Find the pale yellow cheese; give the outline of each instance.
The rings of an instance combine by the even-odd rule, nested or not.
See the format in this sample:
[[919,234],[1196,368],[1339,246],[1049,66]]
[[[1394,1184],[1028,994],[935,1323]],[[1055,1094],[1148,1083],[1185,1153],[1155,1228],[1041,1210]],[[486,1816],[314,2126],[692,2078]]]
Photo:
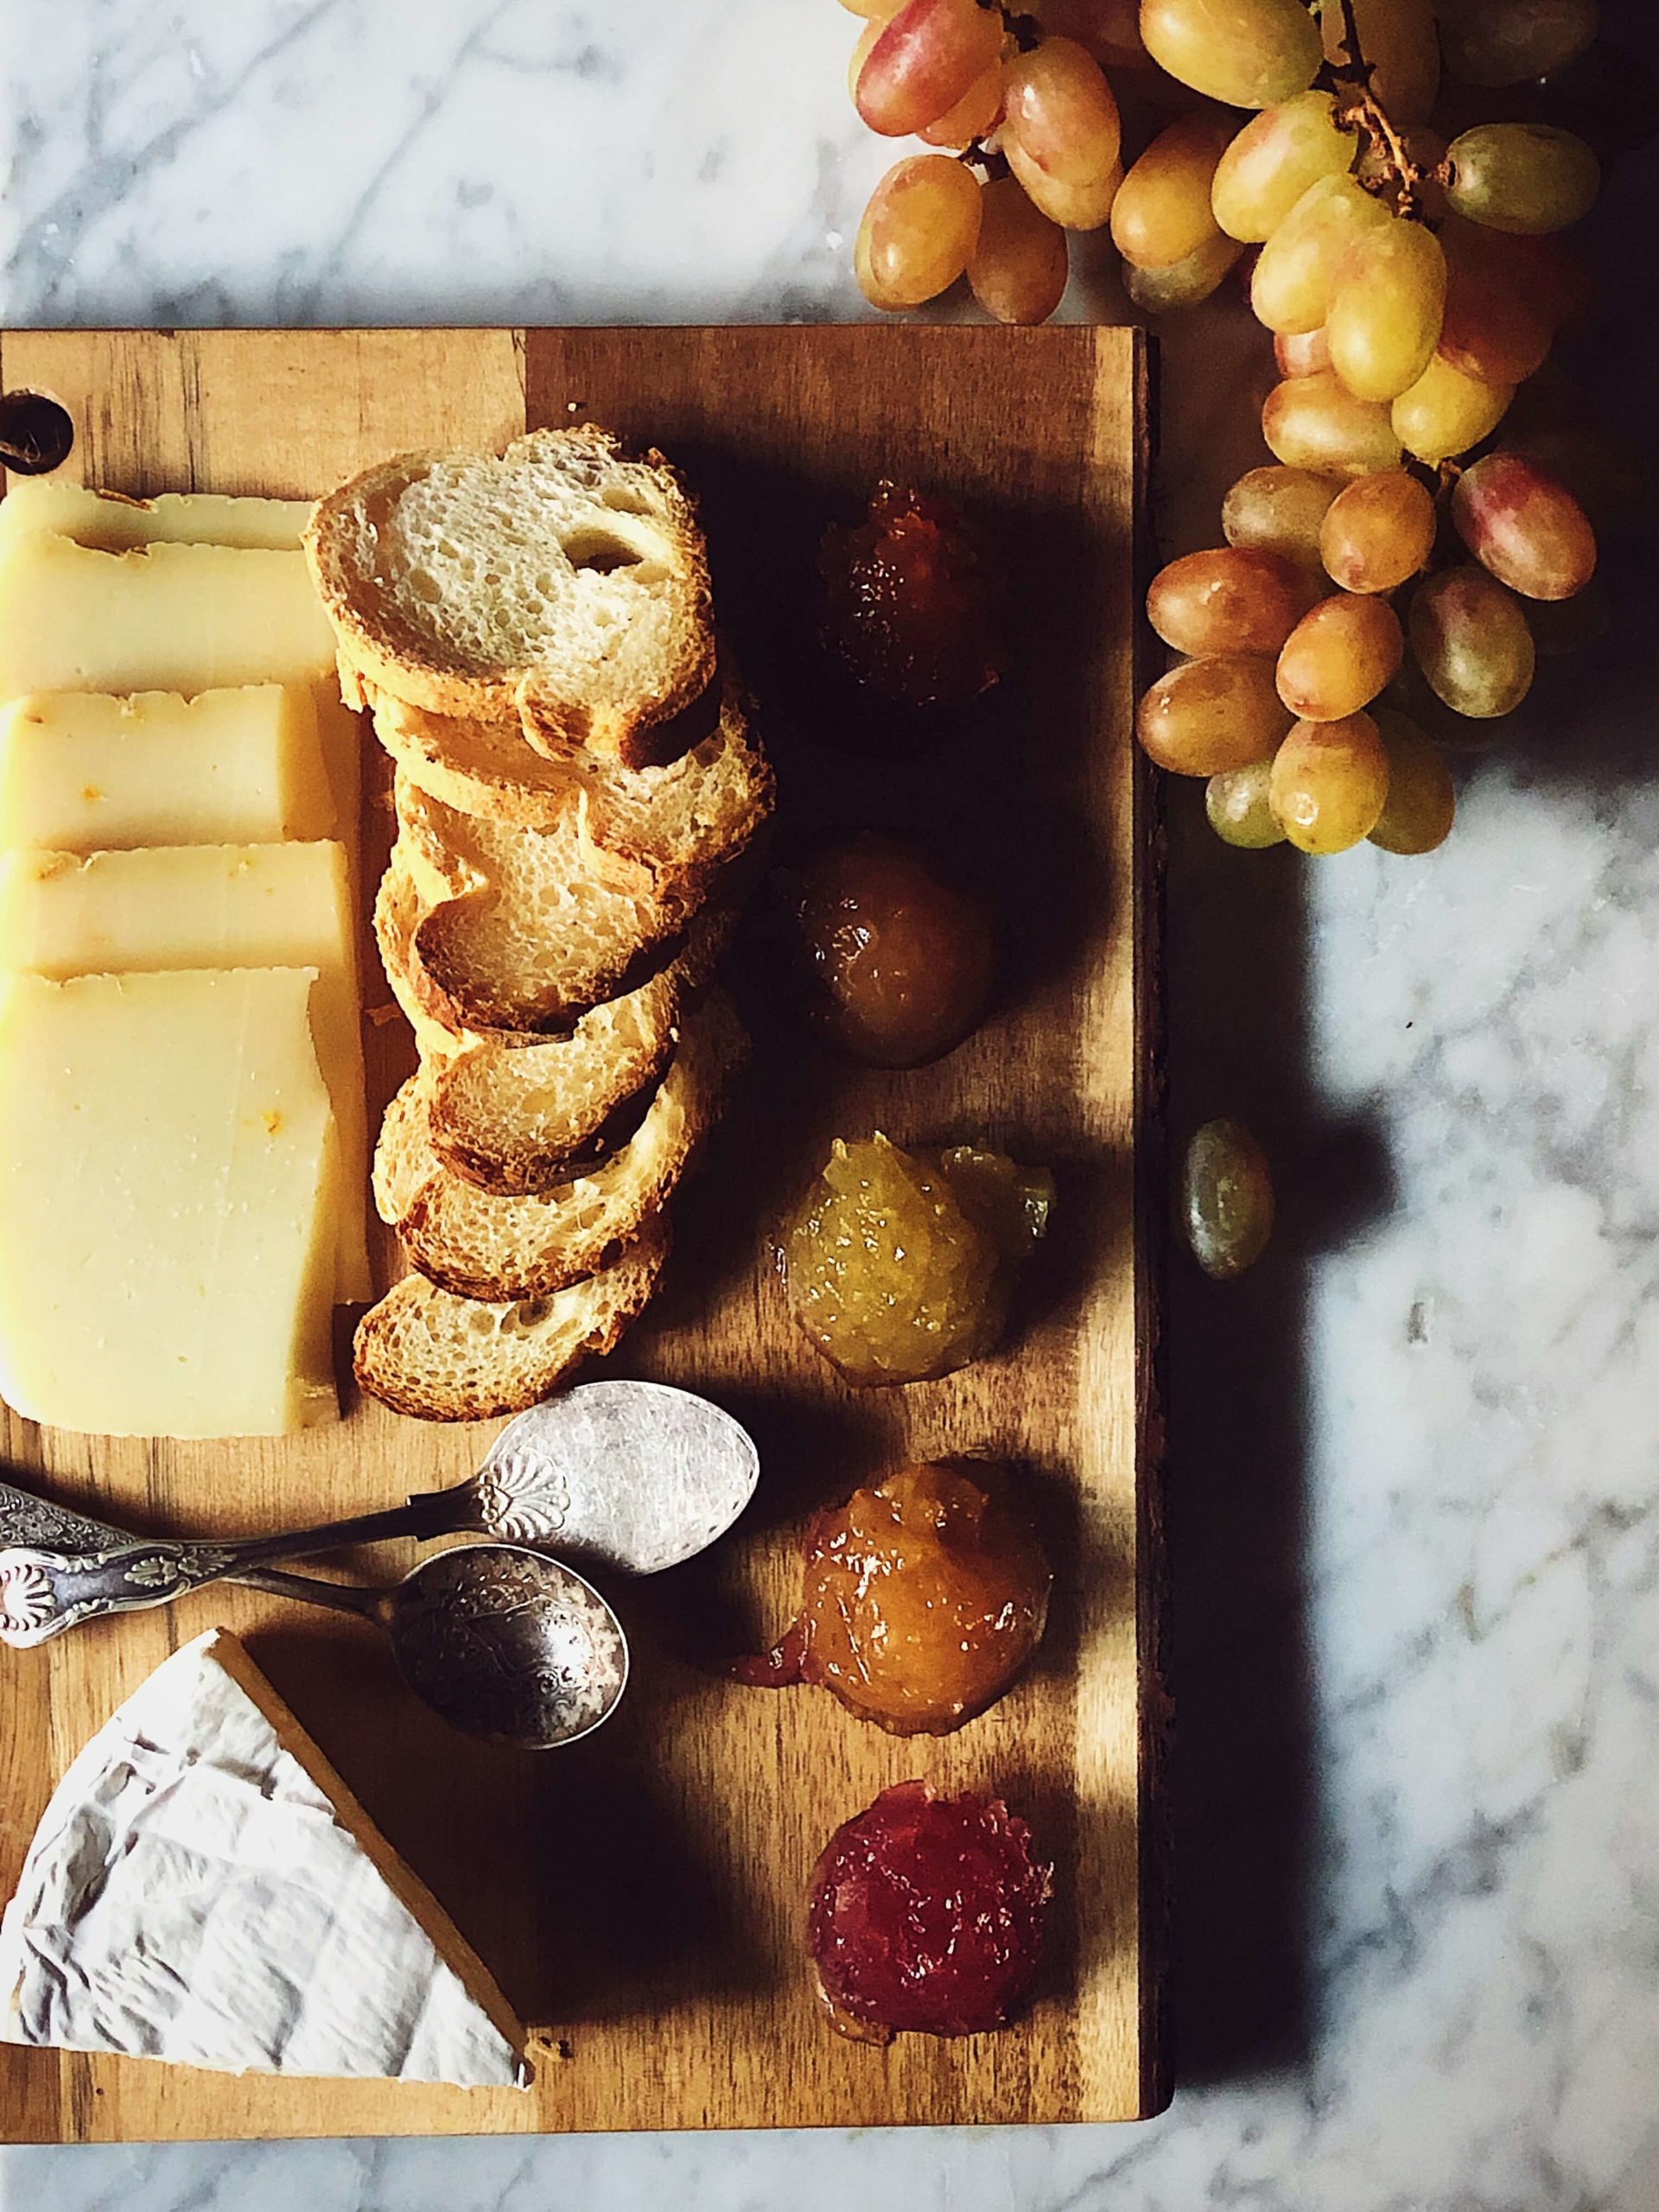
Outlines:
[[330,1351],[339,1166],[334,1117],[311,1038],[312,970],[246,970],[81,977],[60,983],[27,975],[0,979],[0,1392],[16,1412],[39,1422],[93,1433],[203,1437],[280,1433],[329,1417],[336,1409]]
[[340,1300],[353,1303],[370,1295],[366,1241],[367,1139],[353,916],[345,850],[337,842],[241,846],[182,846],[75,855],[16,850],[0,855],[0,969],[54,977],[162,970],[309,967],[321,971],[313,1004],[317,1054],[338,1120],[344,1182],[339,1223]]
[[30,694],[0,708],[0,844],[80,852],[143,846],[328,838],[340,827],[333,782],[337,741],[331,719],[327,754],[317,695],[310,686],[268,684],[202,692],[192,699],[174,692]]
[[29,531],[54,531],[86,545],[113,550],[160,542],[181,542],[286,550],[297,549],[312,508],[310,501],[196,493],[167,493],[152,499],[136,499],[119,493],[97,491],[54,477],[14,478],[0,508],[0,539]]
[[334,639],[300,551],[165,543],[118,553],[96,550],[51,531],[26,531],[0,538],[0,696],[59,690],[122,692],[166,689],[187,692],[256,683],[315,682],[335,667]]

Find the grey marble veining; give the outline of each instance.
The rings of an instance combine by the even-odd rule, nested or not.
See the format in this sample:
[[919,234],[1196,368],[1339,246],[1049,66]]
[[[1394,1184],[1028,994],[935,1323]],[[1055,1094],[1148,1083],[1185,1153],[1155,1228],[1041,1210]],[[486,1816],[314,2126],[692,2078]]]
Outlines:
[[[890,2197],[930,2212],[1650,2212],[1659,2206],[1659,736],[1650,580],[1630,569],[1616,579],[1622,622],[1586,685],[1551,676],[1516,747],[1470,761],[1453,842],[1428,862],[1362,851],[1321,865],[1217,848],[1185,789],[1172,795],[1171,1074],[1177,1124],[1231,1109],[1255,1120],[1281,1164],[1284,1233],[1256,1274],[1224,1291],[1180,1276],[1173,1294],[1171,1503],[1179,1601],[1179,2020],[1185,2083],[1171,2113],[1145,2128],[0,2152],[0,2207],[16,2212],[540,2212],[547,2205],[817,2211]],[[841,79],[856,23],[830,0],[410,0],[395,9],[361,0],[10,0],[0,234],[6,322],[808,319],[860,312],[846,262],[859,204],[887,157],[851,117]],[[1240,392],[1262,372],[1261,341],[1236,310],[1215,308],[1169,332],[1161,519],[1171,544],[1205,542],[1220,486],[1260,454]],[[1653,342],[1651,302],[1627,282],[1580,370],[1640,429]],[[1656,181],[1651,161],[1624,175],[1599,223],[1605,258],[1644,233]]]

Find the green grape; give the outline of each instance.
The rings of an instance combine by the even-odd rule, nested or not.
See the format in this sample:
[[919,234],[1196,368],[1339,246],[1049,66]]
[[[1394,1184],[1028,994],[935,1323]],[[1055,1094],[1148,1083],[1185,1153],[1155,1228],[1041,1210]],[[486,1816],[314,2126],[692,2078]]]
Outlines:
[[1094,228],[1105,220],[1117,188],[1122,131],[1116,99],[1098,63],[1083,45],[1067,37],[1052,36],[1007,63],[1001,147],[1014,174],[1041,212],[1065,227]]
[[1386,228],[1394,219],[1386,207],[1349,175],[1326,175],[1308,187],[1263,245],[1252,274],[1251,306],[1258,320],[1272,331],[1294,334],[1313,332],[1325,325],[1338,270],[1348,249],[1363,232]]
[[1447,67],[1467,84],[1488,87],[1504,86],[1548,75],[1578,57],[1595,39],[1599,21],[1598,0],[1442,0],[1440,35]]
[[1408,616],[1408,638],[1417,664],[1433,693],[1457,714],[1480,721],[1509,714],[1525,696],[1532,683],[1536,653],[1520,601],[1482,567],[1469,565],[1444,570],[1425,580],[1414,595]]
[[1141,268],[1126,262],[1123,266],[1123,287],[1132,301],[1148,315],[1195,305],[1211,296],[1245,250],[1236,241],[1217,232],[1205,243],[1179,262],[1153,268]]
[[1385,598],[1337,594],[1317,603],[1291,632],[1280,654],[1276,671],[1277,688],[1283,704],[1303,721],[1344,721],[1376,697],[1400,668],[1405,644],[1397,617]]
[[1035,207],[1014,176],[994,178],[982,188],[982,225],[966,270],[969,284],[978,303],[1001,323],[1031,327],[1046,321],[1059,305],[1068,278],[1068,248],[1065,232]]
[[894,165],[878,183],[862,217],[855,247],[855,270],[861,287],[873,305],[889,312],[917,307],[945,290],[963,273],[976,245],[981,217],[981,187],[970,170],[947,155],[910,156]]
[[[1440,51],[1436,32],[1434,0],[1351,0],[1363,55],[1371,68],[1370,89],[1395,125],[1416,124],[1427,118],[1433,106],[1440,83]],[[1320,8],[1325,54],[1332,61],[1340,61],[1345,54],[1345,26],[1341,5],[1334,1]]]
[[1454,368],[1488,385],[1516,385],[1533,374],[1547,359],[1556,323],[1548,283],[1541,285],[1534,256],[1551,241],[1515,238],[1450,216],[1441,228],[1440,241],[1447,265],[1447,289],[1437,352]]
[[1529,234],[1551,232],[1568,227],[1588,213],[1599,189],[1600,167],[1592,149],[1572,133],[1544,124],[1497,123],[1478,125],[1461,134],[1448,149],[1447,198],[1452,209],[1467,219],[1500,231]]
[[1382,813],[1388,791],[1388,757],[1376,723],[1369,715],[1360,711],[1339,721],[1297,721],[1274,757],[1269,782],[1270,803],[1290,842],[1304,853],[1326,855],[1351,849],[1368,836]]
[[1206,96],[1230,106],[1258,109],[1287,98],[1309,86],[1322,59],[1319,28],[1299,0],[1142,0],[1140,32],[1148,54],[1168,74]]
[[1271,660],[1239,657],[1213,657],[1187,661],[1167,672],[1143,695],[1137,717],[1137,737],[1151,760],[1171,772],[1208,777],[1271,757],[1292,721],[1277,696]]
[[1445,257],[1435,233],[1416,222],[1395,221],[1382,229],[1369,231],[1351,243],[1338,268],[1325,326],[1332,367],[1347,389],[1361,398],[1376,401],[1393,400],[1416,383],[1433,356],[1440,334],[1447,280]]
[[1453,823],[1456,792],[1444,755],[1407,716],[1392,709],[1377,707],[1372,715],[1388,755],[1389,788],[1382,810],[1369,835],[1371,842],[1391,853],[1406,855],[1424,855],[1443,843]]
[[1234,1279],[1261,1258],[1271,1236],[1275,1211],[1270,1166],[1256,1138],[1240,1122],[1219,1118],[1200,1126],[1189,1142],[1183,1166],[1182,1210],[1190,1246],[1200,1268],[1214,1281]]
[[1299,565],[1270,552],[1229,547],[1192,553],[1166,564],[1154,579],[1147,594],[1147,614],[1157,634],[1178,652],[1194,656],[1235,654],[1268,656],[1276,654],[1312,602],[1307,575]]
[[1357,145],[1354,135],[1338,127],[1334,99],[1326,92],[1309,89],[1262,111],[1230,139],[1215,171],[1211,191],[1214,219],[1223,231],[1241,242],[1261,243],[1272,235],[1307,188],[1325,175],[1345,174],[1353,165]]
[[1434,499],[1425,486],[1404,470],[1391,470],[1357,478],[1344,486],[1325,512],[1321,524],[1319,548],[1324,567],[1335,582],[1350,593],[1390,592],[1426,566],[1437,531]]
[[1304,468],[1268,466],[1252,469],[1236,481],[1224,498],[1222,517],[1224,533],[1230,545],[1276,553],[1305,567],[1319,565],[1323,518],[1345,481],[1342,477]]
[[1265,759],[1245,766],[1211,776],[1206,785],[1205,806],[1209,823],[1224,841],[1240,849],[1263,849],[1285,842],[1285,831],[1271,810],[1268,791],[1272,761]]
[[1468,550],[1498,580],[1529,600],[1547,601],[1567,600],[1584,588],[1595,569],[1598,549],[1594,531],[1580,505],[1568,490],[1522,454],[1501,451],[1488,455],[1462,473],[1450,502],[1452,522]]
[[1201,110],[1180,118],[1159,134],[1128,170],[1113,203],[1110,219],[1113,240],[1122,257],[1133,266],[1159,269],[1185,259],[1215,240],[1218,234],[1211,204],[1211,178],[1232,130],[1230,119]]
[[1464,453],[1487,437],[1501,421],[1513,395],[1513,386],[1487,385],[1466,376],[1437,355],[1414,385],[1394,401],[1389,417],[1398,443],[1415,458],[1432,466]]
[[1398,466],[1402,448],[1386,406],[1354,397],[1332,372],[1287,380],[1270,391],[1262,410],[1263,435],[1277,459],[1293,467],[1355,476]]

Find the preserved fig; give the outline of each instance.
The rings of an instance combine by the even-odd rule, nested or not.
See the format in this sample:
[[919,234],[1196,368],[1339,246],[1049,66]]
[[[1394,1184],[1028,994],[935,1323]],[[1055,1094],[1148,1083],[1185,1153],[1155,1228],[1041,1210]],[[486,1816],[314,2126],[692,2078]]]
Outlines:
[[884,480],[876,486],[864,520],[851,527],[832,525],[823,537],[819,565],[826,594],[822,635],[826,648],[859,684],[893,704],[913,708],[970,702],[997,683],[1006,664],[999,585],[988,548],[954,503],[946,498]]
[[815,1869],[810,1889],[809,1943],[824,2001],[838,2030],[858,2039],[884,2043],[900,2031],[951,2037],[989,2031],[1005,2025],[1027,1994],[1039,1961],[1045,1919],[1052,1889],[1052,1867],[1033,1854],[1031,1831],[999,1798],[967,1794],[950,1799],[935,1797],[921,1780],[891,1787],[832,1836]]
[[859,1387],[931,1379],[963,1367],[992,1350],[1003,1331],[1014,1272],[1046,1230],[1053,1199],[1053,1179],[1046,1170],[1024,1168],[1001,1154],[966,1146],[938,1152],[906,1151],[878,1133],[865,1141],[836,1139],[821,1174],[782,1240],[780,1257],[791,1308],[800,1328],[850,1383]]
[[817,1517],[808,1529],[800,1613],[774,1654],[738,1665],[740,1679],[779,1686],[798,1682],[825,1688],[852,1712],[898,1735],[949,1732],[995,1703],[1024,1667],[1042,1635],[1052,1575],[1033,1534],[1003,1501],[1001,1471],[962,1462],[908,1466]]
[[806,865],[798,878],[793,902],[804,946],[818,987],[816,1012],[820,1026],[837,1045],[858,1059],[880,1066],[910,1067],[937,1058],[963,1040],[981,1021],[990,997],[995,964],[989,916],[980,904],[947,881],[922,853],[901,840],[867,831],[825,847]]

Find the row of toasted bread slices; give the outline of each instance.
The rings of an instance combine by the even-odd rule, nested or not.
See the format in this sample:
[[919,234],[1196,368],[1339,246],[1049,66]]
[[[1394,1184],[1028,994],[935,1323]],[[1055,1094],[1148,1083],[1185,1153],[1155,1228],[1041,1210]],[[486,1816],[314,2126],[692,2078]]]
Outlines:
[[719,1108],[747,1043],[733,1007],[712,981],[773,790],[740,684],[716,652],[702,538],[691,499],[660,455],[632,456],[605,432],[589,429],[534,434],[501,455],[410,455],[366,473],[319,505],[308,543],[335,632],[346,699],[366,710],[392,763],[397,836],[376,904],[376,934],[391,991],[416,1031],[420,1065],[388,1108],[375,1157],[374,1198],[415,1267],[359,1325],[355,1365],[363,1387],[398,1410],[429,1418],[482,1418],[534,1403],[615,1341],[652,1295],[669,1247],[667,1203]]

